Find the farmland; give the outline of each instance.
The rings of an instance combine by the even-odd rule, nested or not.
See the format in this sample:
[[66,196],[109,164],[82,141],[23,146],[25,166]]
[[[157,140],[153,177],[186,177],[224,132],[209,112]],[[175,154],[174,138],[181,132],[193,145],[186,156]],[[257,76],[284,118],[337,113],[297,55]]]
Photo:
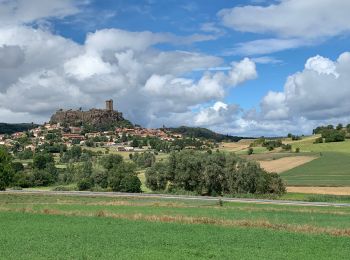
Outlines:
[[236,203],[224,203],[221,207],[218,202],[125,198],[23,195],[12,195],[0,194],[0,258],[23,259],[34,258],[39,259],[66,258],[83,259],[109,258],[128,259],[132,258],[145,259],[162,259],[166,257],[170,259],[225,259],[230,258],[251,259],[256,257],[274,259],[325,259],[329,258],[346,259],[350,252],[350,225],[348,221],[350,214],[350,208],[285,206]]
[[290,170],[285,172],[281,175],[287,183],[288,185],[297,186],[350,186],[350,156],[344,153],[330,152],[323,152],[321,157],[303,165]]

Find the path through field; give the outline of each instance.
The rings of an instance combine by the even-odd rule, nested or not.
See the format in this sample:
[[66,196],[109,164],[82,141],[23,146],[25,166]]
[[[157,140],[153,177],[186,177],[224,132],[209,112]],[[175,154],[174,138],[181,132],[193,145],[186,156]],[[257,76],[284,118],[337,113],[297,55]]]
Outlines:
[[292,186],[288,186],[287,189],[288,192],[301,193],[318,194],[337,195],[350,195],[350,187],[302,187]]

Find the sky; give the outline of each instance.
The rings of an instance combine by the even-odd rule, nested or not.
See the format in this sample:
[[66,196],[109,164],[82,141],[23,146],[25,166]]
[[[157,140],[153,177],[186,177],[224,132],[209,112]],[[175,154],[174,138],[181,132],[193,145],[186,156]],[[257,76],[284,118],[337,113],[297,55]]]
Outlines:
[[288,133],[309,135],[316,126],[326,124],[350,123],[350,7],[350,0],[196,0],[36,0],[0,0],[0,121],[10,123],[31,122],[41,123],[49,121],[50,115],[58,109],[103,108],[105,100],[113,98],[116,110],[123,112],[126,118],[145,127],[178,126],[183,125],[205,127],[224,134],[251,136],[282,136]]

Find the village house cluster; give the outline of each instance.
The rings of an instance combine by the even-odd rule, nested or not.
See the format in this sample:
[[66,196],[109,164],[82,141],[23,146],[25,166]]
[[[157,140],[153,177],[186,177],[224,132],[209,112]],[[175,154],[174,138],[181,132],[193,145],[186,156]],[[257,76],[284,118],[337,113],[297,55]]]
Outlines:
[[0,144],[8,147],[12,147],[22,138],[26,138],[30,140],[29,144],[25,145],[23,149],[29,149],[33,151],[39,146],[52,140],[48,140],[49,133],[53,133],[60,137],[59,141],[69,147],[75,144],[79,144],[83,145],[87,140],[103,137],[103,141],[99,141],[97,142],[99,146],[110,147],[115,147],[119,151],[133,151],[139,149],[131,146],[131,141],[120,141],[123,136],[130,137],[139,137],[144,138],[151,137],[156,137],[162,140],[169,141],[174,141],[175,139],[182,138],[181,134],[170,133],[165,131],[162,129],[153,129],[140,127],[130,128],[116,128],[115,131],[92,132],[84,133],[84,129],[80,127],[71,127],[65,128],[58,123],[56,124],[45,123],[41,126],[39,126],[26,132],[17,132],[10,135],[4,134],[0,135]]

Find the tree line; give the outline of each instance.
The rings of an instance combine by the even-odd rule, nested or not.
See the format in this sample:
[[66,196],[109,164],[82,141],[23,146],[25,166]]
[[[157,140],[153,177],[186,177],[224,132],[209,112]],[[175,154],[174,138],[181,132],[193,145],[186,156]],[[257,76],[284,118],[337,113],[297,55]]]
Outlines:
[[269,193],[278,194],[282,194],[286,191],[285,186],[281,178],[275,173],[268,173],[260,167],[257,163],[240,158],[234,154],[230,154],[218,151],[213,153],[193,151],[187,151],[183,151],[171,153],[168,160],[158,162],[146,170],[146,186],[154,191],[170,192],[179,191],[183,191],[194,192],[201,195],[214,195],[237,194],[249,193],[256,194],[265,194]]

